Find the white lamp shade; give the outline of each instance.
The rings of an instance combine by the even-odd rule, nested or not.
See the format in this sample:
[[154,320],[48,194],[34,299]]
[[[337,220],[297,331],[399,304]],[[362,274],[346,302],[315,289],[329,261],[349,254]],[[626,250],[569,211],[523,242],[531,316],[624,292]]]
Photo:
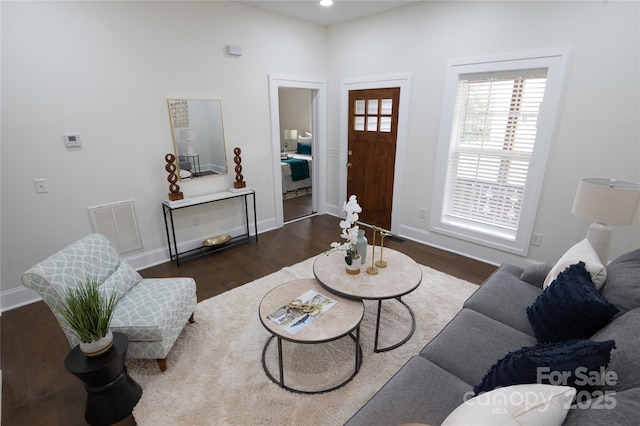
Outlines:
[[630,226],[635,218],[640,200],[640,185],[613,179],[593,178],[584,178],[580,180],[572,210],[573,214],[583,217],[601,224]]
[[196,130],[192,129],[182,129],[184,130],[180,130],[180,137],[181,141],[192,141],[196,140],[197,136],[197,134]]
[[289,140],[293,140],[298,138],[298,133],[296,129],[285,129],[284,134],[285,139]]

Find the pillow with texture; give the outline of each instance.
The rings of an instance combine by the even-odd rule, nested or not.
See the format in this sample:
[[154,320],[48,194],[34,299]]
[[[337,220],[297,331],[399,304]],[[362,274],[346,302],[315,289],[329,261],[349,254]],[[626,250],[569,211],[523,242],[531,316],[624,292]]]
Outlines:
[[552,372],[566,372],[566,382],[561,385],[575,387],[579,390],[585,388],[577,383],[578,379],[584,379],[584,373],[576,375],[577,367],[583,367],[590,371],[599,371],[600,367],[605,367],[609,364],[611,350],[615,348],[615,341],[611,340],[598,342],[584,339],[575,339],[558,343],[541,343],[531,347],[525,347],[509,353],[493,365],[479,384],[473,389],[476,395],[498,388],[518,384],[527,384],[545,382],[544,377],[538,377],[538,367],[548,367],[545,378]]
[[522,384],[496,389],[467,400],[448,415],[441,426],[494,425],[503,425],[507,424],[527,426],[552,425],[561,425],[566,417],[576,392],[574,388],[566,386],[555,386],[543,384]]
[[553,267],[547,276],[543,284],[544,289],[554,281],[557,276],[569,266],[577,263],[581,261],[585,263],[585,266],[590,275],[595,286],[599,289],[604,285],[607,277],[607,271],[605,267],[601,262],[590,242],[586,238],[573,246],[563,255]]
[[302,154],[311,155],[312,145],[309,143],[298,143],[297,146],[297,151],[295,151],[299,154]]
[[569,339],[582,338],[587,338],[610,322],[613,317],[619,310],[616,306],[608,302],[604,296],[593,285],[590,275],[586,270],[583,262],[570,266],[557,277],[552,284],[545,289],[527,309],[527,315],[537,338],[539,342],[557,342]]

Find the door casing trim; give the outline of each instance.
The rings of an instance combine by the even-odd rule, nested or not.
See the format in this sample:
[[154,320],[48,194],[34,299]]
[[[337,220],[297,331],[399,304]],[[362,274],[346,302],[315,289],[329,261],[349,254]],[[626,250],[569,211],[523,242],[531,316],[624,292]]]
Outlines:
[[282,197],[282,185],[280,161],[279,110],[279,100],[278,91],[279,87],[308,89],[312,91],[312,128],[314,151],[312,172],[313,204],[313,210],[321,214],[326,213],[326,180],[323,175],[326,169],[326,137],[327,119],[326,115],[327,107],[326,81],[322,80],[287,76],[269,75],[269,81],[271,129],[271,135],[273,164],[274,192],[273,196],[275,213],[275,228],[281,228],[284,224]]
[[388,87],[400,87],[400,95],[396,152],[396,158],[394,170],[394,177],[391,224],[391,232],[397,235],[400,231],[400,203],[402,199],[403,175],[408,139],[408,122],[412,79],[412,75],[407,73],[386,76],[368,77],[341,80],[340,89],[340,144],[339,161],[340,179],[339,200],[346,200],[347,176],[348,124],[348,113],[349,91],[354,90],[387,88]]

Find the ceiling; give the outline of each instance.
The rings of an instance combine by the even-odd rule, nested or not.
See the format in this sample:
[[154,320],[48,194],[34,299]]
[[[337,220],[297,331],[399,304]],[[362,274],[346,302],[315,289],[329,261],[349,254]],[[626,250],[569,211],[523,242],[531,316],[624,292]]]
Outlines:
[[286,16],[303,20],[308,22],[328,26],[337,24],[371,15],[407,5],[422,0],[414,0],[410,1],[400,0],[382,0],[378,1],[358,0],[334,0],[333,6],[327,7],[320,6],[319,0],[299,0],[277,1],[263,0],[245,1],[237,0],[234,2],[243,4]]

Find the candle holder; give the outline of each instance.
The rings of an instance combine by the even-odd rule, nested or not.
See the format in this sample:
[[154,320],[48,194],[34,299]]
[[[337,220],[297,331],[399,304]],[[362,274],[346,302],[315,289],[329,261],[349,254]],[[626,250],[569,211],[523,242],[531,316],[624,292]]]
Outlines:
[[376,231],[379,229],[375,226],[372,226],[373,234],[372,250],[371,261],[371,266],[366,269],[366,272],[371,275],[375,275],[379,272],[377,268],[375,266],[375,251]]
[[377,267],[382,268],[386,268],[387,266],[387,262],[383,260],[383,256],[384,238],[387,236],[391,235],[391,233],[380,229],[380,260],[378,260],[375,264]]

